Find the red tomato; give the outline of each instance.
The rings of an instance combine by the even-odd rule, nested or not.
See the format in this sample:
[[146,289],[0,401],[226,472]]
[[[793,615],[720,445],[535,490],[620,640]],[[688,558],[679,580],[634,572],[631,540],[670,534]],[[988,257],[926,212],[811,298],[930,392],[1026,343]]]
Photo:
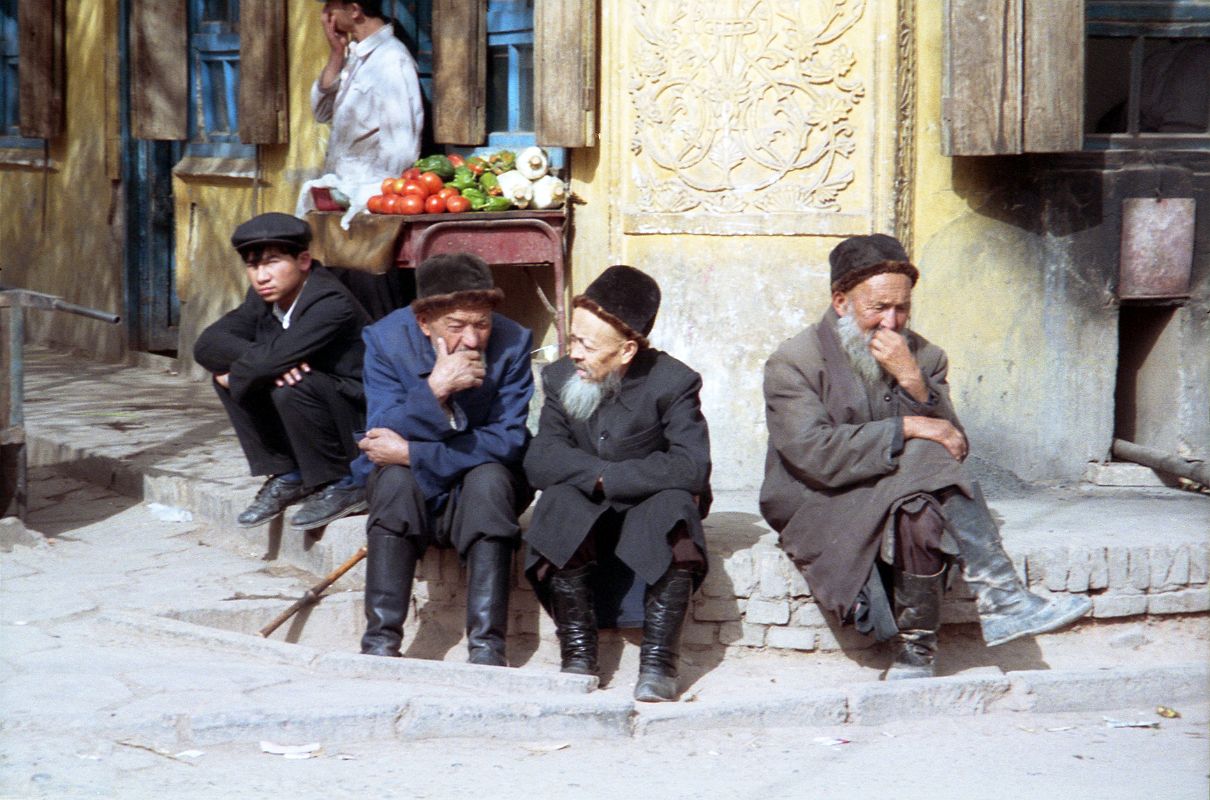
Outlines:
[[383,207],[384,195],[373,195],[367,202],[367,208],[372,213],[383,213]]
[[460,195],[450,196],[446,201],[446,206],[448,211],[454,213],[460,213],[468,211],[471,205],[470,201],[466,198]]
[[424,184],[428,188],[429,194],[435,194],[441,191],[444,187],[444,181],[440,176],[433,172],[426,172],[421,174],[418,180]]
[[413,167],[404,171],[401,177],[405,180],[417,180],[422,174],[421,170],[415,167]]
[[394,194],[399,195],[403,194],[406,183],[402,178],[395,178],[392,183]]
[[427,186],[422,182],[418,180],[409,180],[404,182],[400,194],[413,194],[417,195],[422,199],[428,196],[430,192]]
[[382,183],[381,187],[382,191],[382,195],[388,195],[395,194],[394,187],[394,183],[395,179],[391,178],[387,178]]
[[424,201],[419,195],[413,194],[406,194],[401,197],[400,202],[401,207],[399,213],[406,215],[413,215],[423,213],[424,209]]
[[456,196],[460,196],[460,191],[454,187],[446,187],[437,192],[437,195],[443,199],[448,201],[449,198]]
[[392,194],[385,197],[382,202],[382,213],[387,214],[400,214],[401,198],[399,195]]
[[446,200],[438,195],[431,195],[425,200],[424,207],[426,213],[444,213],[447,209]]
[[448,154],[447,157],[452,166],[456,168],[465,164],[465,161],[463,157],[456,153]]

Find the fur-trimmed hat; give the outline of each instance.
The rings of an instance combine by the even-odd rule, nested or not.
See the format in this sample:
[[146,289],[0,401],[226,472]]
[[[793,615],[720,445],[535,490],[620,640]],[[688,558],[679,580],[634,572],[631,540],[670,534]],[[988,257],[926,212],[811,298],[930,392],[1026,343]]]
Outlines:
[[412,312],[418,316],[465,306],[488,305],[494,308],[504,299],[503,291],[496,287],[489,267],[483,259],[470,253],[437,254],[424,260],[416,270],[417,297],[411,304]]
[[573,307],[584,308],[609,323],[629,339],[635,339],[642,347],[647,345],[646,337],[652,329],[660,305],[661,293],[657,282],[644,272],[627,265],[615,265],[609,267],[590,284],[583,293],[573,298]]
[[920,276],[917,268],[911,264],[907,254],[901,243],[893,237],[883,234],[855,236],[845,239],[832,250],[829,256],[831,268],[831,291],[836,292],[846,292],[874,275],[885,273],[897,273],[907,275],[914,286]]
[[255,248],[262,248],[272,245],[280,247],[292,253],[300,253],[308,248],[312,235],[310,226],[304,221],[292,215],[278,212],[269,212],[253,217],[237,227],[231,237],[232,246],[242,255]]

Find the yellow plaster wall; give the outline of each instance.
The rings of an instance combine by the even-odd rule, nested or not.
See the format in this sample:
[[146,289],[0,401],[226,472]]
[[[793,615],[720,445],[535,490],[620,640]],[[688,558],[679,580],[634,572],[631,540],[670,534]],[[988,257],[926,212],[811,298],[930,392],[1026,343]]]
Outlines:
[[[820,107],[835,96],[833,80],[810,85],[778,51],[797,59],[809,51],[803,39],[779,39],[789,28],[807,32],[828,10],[862,8],[862,3],[646,3],[635,0],[603,0],[601,11],[601,146],[573,154],[571,189],[585,204],[575,206],[571,292],[579,292],[607,265],[625,262],[651,273],[660,283],[664,299],[651,341],[703,373],[703,408],[711,427],[716,489],[755,489],[762,478],[766,436],[761,386],[763,363],[780,342],[818,319],[828,303],[828,253],[844,234],[885,230],[891,223],[889,191],[894,169],[894,4],[866,3],[859,19],[838,38],[819,43],[823,63],[849,53],[854,64],[843,78],[861,81],[864,92],[848,117],[855,151],[838,168],[853,168],[853,181],[838,193],[838,209],[811,207],[798,192],[812,168],[790,171],[762,190],[760,182],[775,174],[750,153],[731,172],[732,185],[719,191],[686,191],[699,206],[678,214],[675,209],[678,175],[690,182],[708,180],[720,173],[686,159],[681,169],[665,169],[644,156],[653,146],[682,147],[720,160],[728,157],[718,138],[708,140],[699,130],[735,103],[757,113],[752,117],[736,114],[746,148],[771,140],[786,142],[789,128],[806,124],[796,113],[814,106],[805,93],[819,90]],[[770,75],[785,78],[789,97],[779,102],[747,90]],[[666,50],[635,45],[641,37],[666,43]],[[726,48],[734,43],[741,54],[727,61]],[[646,96],[640,87],[649,80],[658,90]],[[665,185],[645,195],[643,182]],[[723,30],[743,30],[737,39],[719,34]]]
[[[6,150],[0,157],[0,198],[4,199],[0,219],[0,283],[57,295],[71,302],[122,314],[124,298],[121,240],[123,221],[118,184],[110,181],[106,172],[105,148],[106,106],[95,101],[106,96],[105,58],[106,48],[104,6],[101,2],[67,3],[66,43],[68,76],[64,135],[50,143],[51,170],[45,171],[29,161],[40,161],[41,150]],[[126,339],[124,326],[108,324],[58,312],[27,311],[28,339],[86,351],[108,360],[121,357]]]

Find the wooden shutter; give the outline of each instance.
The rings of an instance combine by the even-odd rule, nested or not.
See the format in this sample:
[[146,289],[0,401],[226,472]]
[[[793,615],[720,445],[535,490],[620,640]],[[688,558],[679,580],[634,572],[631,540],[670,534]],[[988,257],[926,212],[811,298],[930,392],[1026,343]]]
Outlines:
[[597,0],[536,0],[534,18],[534,101],[535,131],[538,144],[546,146],[577,147],[596,146],[597,63]]
[[1084,0],[948,0],[946,4],[943,80],[943,152],[947,155],[987,155],[1029,152],[1078,150],[1082,147],[1084,98],[1083,89]]
[[252,144],[278,144],[288,142],[288,89],[286,12],[284,0],[240,0],[240,50],[239,127],[241,142]]
[[188,138],[188,66],[189,50],[187,0],[131,0],[130,15],[131,72],[130,77],[131,130],[134,137],[142,139],[169,140],[183,140]]
[[65,4],[63,0],[20,0],[18,7],[19,65],[19,128],[22,136],[46,139],[51,139],[63,134],[66,84]]
[[486,137],[486,0],[433,0],[432,16],[433,64],[433,135],[435,141],[446,144],[475,145],[483,143]]

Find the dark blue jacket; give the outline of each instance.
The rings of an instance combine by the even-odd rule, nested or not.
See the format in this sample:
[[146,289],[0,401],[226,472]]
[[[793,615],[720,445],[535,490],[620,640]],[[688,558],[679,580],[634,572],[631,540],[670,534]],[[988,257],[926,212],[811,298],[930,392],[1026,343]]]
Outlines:
[[[420,328],[410,308],[397,310],[363,330],[365,357],[363,376],[367,405],[367,429],[382,427],[395,431],[409,443],[411,469],[432,511],[440,509],[464,474],[477,465],[494,462],[519,467],[530,437],[526,424],[534,384],[531,368],[532,334],[528,329],[497,313],[492,314],[492,329],[485,354],[486,375],[482,386],[457,393],[449,401],[455,417],[453,426],[426,383],[436,360],[434,348]],[[374,467],[364,454],[353,463],[354,475],[364,481]]]

